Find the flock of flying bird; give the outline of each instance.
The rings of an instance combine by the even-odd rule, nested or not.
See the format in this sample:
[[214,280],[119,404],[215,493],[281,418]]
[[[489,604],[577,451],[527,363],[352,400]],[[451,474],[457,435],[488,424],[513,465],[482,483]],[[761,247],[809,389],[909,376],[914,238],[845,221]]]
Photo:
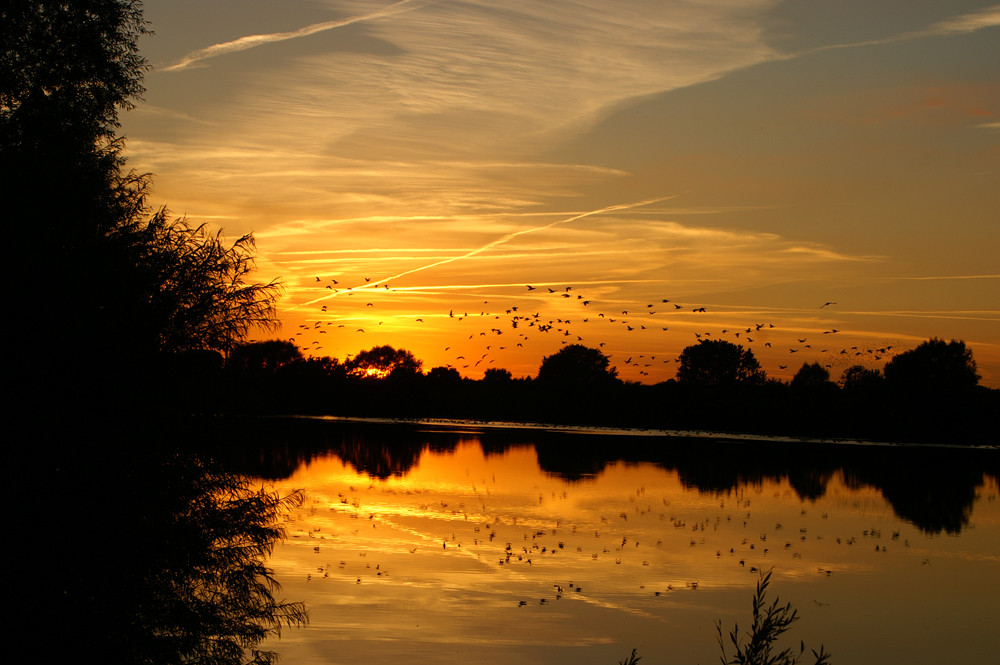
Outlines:
[[[601,350],[606,356],[641,377],[648,377],[653,367],[679,362],[679,357],[664,357],[662,352],[625,353],[619,348],[614,350],[626,358],[616,361],[606,340],[616,337],[608,327],[617,327],[617,332],[637,337],[635,348],[655,348],[650,339],[637,336],[668,333],[672,318],[693,336],[692,344],[700,340],[723,339],[753,350],[755,343],[761,352],[777,343],[774,322],[750,322],[711,329],[709,325],[699,328],[692,317],[709,313],[709,307],[699,304],[681,304],[669,298],[659,298],[652,302],[620,304],[612,310],[570,286],[537,285],[526,284],[524,295],[528,296],[531,310],[526,309],[521,299],[507,296],[502,304],[483,301],[477,311],[450,309],[446,314],[439,312],[434,316],[454,322],[453,342],[442,348],[448,358],[445,366],[461,371],[482,371],[496,365],[502,351],[526,348],[530,343],[549,338],[543,346],[551,350],[553,337],[559,345],[580,344]],[[343,329],[359,334],[375,331],[386,322],[373,315],[379,311],[377,294],[401,293],[386,283],[372,283],[370,276],[358,287],[340,287],[338,280],[316,277],[312,287],[334,295],[365,295],[364,316],[359,318],[355,307],[353,316],[334,319],[327,303],[320,306],[321,319],[299,326],[296,338],[329,333],[328,328]],[[790,359],[777,365],[779,370],[795,369],[800,358],[821,356],[826,369],[880,361],[893,354],[893,344],[884,344],[864,347],[835,345],[830,339],[841,331],[831,328],[821,332],[820,338],[794,336],[783,353]],[[317,355],[324,348],[318,337],[299,346],[309,355]],[[408,325],[423,325],[430,316],[425,315],[408,320]],[[352,325],[346,322],[359,319],[378,322]],[[542,315],[546,309],[556,309],[560,316]],[[822,309],[838,304],[828,300],[817,308]]]

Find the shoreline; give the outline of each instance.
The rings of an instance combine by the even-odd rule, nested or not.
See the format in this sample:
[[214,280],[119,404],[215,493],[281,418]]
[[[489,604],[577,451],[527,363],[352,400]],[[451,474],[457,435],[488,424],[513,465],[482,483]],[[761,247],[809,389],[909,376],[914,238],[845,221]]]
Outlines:
[[858,447],[979,450],[988,451],[1000,450],[1000,446],[991,444],[958,444],[872,441],[859,439],[823,438],[720,432],[705,430],[679,430],[644,428],[610,427],[515,421],[495,421],[437,418],[401,418],[294,414],[263,416],[268,418],[385,425],[403,425],[439,428],[450,431],[465,429],[477,432],[492,430],[513,431],[531,431],[617,437],[682,439],[740,443],[810,444]]

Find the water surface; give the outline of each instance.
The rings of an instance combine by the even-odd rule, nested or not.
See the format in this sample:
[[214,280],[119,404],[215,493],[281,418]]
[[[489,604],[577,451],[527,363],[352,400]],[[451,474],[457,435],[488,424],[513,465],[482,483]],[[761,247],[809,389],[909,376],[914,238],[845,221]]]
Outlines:
[[996,647],[989,636],[1000,621],[1000,509],[993,454],[971,455],[959,451],[889,450],[787,443],[756,444],[659,438],[636,443],[636,438],[536,432],[496,433],[425,426],[370,428],[340,425],[319,444],[287,455],[290,477],[270,481],[280,490],[305,489],[307,500],[287,521],[288,537],[270,560],[288,600],[305,600],[312,620],[306,629],[287,631],[274,646],[288,663],[318,663],[616,663],[637,647],[644,663],[718,663],[715,623],[748,625],[751,596],[761,571],[773,570],[772,593],[796,606],[801,617],[788,636],[787,644],[825,645],[836,663],[996,663]]

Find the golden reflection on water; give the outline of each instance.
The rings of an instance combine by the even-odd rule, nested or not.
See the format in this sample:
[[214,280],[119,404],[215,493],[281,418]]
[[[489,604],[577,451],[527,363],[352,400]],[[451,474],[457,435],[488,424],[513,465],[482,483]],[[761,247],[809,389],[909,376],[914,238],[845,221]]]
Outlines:
[[449,452],[423,451],[417,464],[403,476],[381,480],[362,475],[333,455],[312,461],[276,489],[305,488],[307,501],[288,521],[288,538],[271,559],[287,599],[305,601],[312,617],[308,629],[288,631],[274,646],[288,663],[453,662],[464,659],[478,663],[616,663],[634,648],[650,663],[718,663],[715,622],[748,624],[751,594],[760,570],[773,569],[772,592],[795,604],[802,618],[790,633],[789,644],[826,645],[837,663],[994,663],[996,655],[988,638],[1000,618],[996,603],[1000,586],[1000,503],[993,480],[980,489],[969,527],[958,536],[928,535],[897,516],[877,489],[848,487],[839,472],[829,479],[824,496],[815,501],[801,500],[787,481],[765,481],[719,495],[684,488],[677,473],[649,464],[612,464],[593,477],[571,482],[540,471],[534,447],[522,446],[487,456],[473,438]]

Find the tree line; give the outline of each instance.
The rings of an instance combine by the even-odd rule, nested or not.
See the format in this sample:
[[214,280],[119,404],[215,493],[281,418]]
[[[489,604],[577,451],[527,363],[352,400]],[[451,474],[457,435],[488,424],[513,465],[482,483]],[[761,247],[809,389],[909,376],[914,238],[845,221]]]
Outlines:
[[972,353],[962,341],[931,339],[887,361],[882,370],[853,365],[834,382],[825,366],[806,362],[788,383],[768,378],[751,351],[725,340],[702,340],[681,352],[676,379],[652,385],[622,381],[605,353],[576,343],[542,359],[536,376],[515,378],[507,369],[489,368],[480,380],[463,377],[454,367],[440,366],[423,371],[423,363],[408,351],[387,346],[374,347],[342,361],[332,357],[306,357],[292,341],[274,340],[237,345],[226,359],[220,355],[193,357],[185,370],[197,373],[198,397],[202,412],[286,413],[413,418],[453,418],[628,427],[704,430],[779,435],[968,444],[997,443],[997,435],[990,421],[1000,405],[1000,392],[981,386]]

